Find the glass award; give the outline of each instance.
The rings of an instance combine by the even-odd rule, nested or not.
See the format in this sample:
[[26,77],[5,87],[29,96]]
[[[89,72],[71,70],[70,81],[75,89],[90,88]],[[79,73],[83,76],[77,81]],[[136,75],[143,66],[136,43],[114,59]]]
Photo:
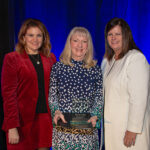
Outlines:
[[91,116],[89,112],[91,112],[88,110],[90,110],[89,108],[90,104],[89,106],[89,101],[85,100],[87,99],[79,98],[81,99],[73,99],[72,102],[72,112],[70,113],[66,112],[68,113],[63,113],[64,117],[67,122],[68,123],[63,123],[61,119],[58,121],[58,125],[61,126],[69,128],[83,129],[88,128],[92,128],[92,124],[87,121],[89,120]]

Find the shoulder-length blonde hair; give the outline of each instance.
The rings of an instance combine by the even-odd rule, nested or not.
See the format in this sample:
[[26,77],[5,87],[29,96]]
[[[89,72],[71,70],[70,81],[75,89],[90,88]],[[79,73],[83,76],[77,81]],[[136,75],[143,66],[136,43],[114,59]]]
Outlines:
[[65,46],[63,51],[60,56],[60,60],[63,64],[73,66],[73,64],[71,62],[71,57],[72,59],[71,52],[71,47],[70,42],[73,35],[77,33],[78,34],[80,34],[87,37],[88,42],[88,46],[87,51],[86,53],[83,61],[84,63],[83,67],[86,68],[90,68],[95,66],[97,62],[97,61],[92,58],[94,57],[93,54],[94,56],[93,52],[94,54],[93,44],[91,36],[89,32],[86,28],[82,27],[74,27],[70,32],[67,38]]
[[40,21],[36,19],[28,19],[24,21],[20,29],[18,36],[18,43],[16,44],[16,48],[15,48],[17,52],[21,53],[26,50],[26,46],[24,41],[24,37],[28,29],[32,27],[36,27],[40,29],[43,35],[43,41],[42,45],[39,50],[42,54],[48,57],[50,54],[51,47],[50,38],[49,34],[44,24]]
[[131,30],[127,22],[121,18],[115,18],[111,19],[106,25],[105,30],[105,53],[104,57],[108,59],[109,62],[112,58],[114,54],[114,53],[113,49],[109,46],[107,38],[108,34],[108,32],[116,26],[120,26],[121,27],[122,35],[122,50],[118,57],[118,59],[124,58],[122,57],[130,50],[137,49],[135,50],[141,51],[136,45],[133,38]]

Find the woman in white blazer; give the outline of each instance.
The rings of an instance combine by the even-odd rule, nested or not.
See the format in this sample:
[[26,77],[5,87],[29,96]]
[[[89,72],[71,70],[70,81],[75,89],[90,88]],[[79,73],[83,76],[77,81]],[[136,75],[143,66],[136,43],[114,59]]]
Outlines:
[[149,84],[149,65],[145,57],[141,51],[137,47],[133,39],[132,34],[130,28],[126,22],[122,19],[118,18],[112,18],[107,24],[105,30],[105,58],[103,63],[104,79],[104,94],[105,98],[104,115],[105,123],[104,121],[105,135],[105,146],[106,150],[150,150],[150,99],[148,98]]

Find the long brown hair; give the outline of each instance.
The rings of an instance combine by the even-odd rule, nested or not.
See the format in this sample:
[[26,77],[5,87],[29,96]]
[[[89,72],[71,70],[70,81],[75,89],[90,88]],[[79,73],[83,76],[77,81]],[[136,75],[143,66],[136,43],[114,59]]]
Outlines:
[[30,27],[36,27],[40,29],[43,35],[43,41],[42,45],[39,50],[42,54],[48,57],[50,54],[51,47],[50,38],[49,34],[44,24],[39,20],[30,18],[30,19],[25,20],[22,25],[19,32],[18,37],[18,43],[16,44],[16,48],[15,48],[17,52],[22,53],[24,50],[25,52],[25,43],[23,39],[27,31]]
[[115,18],[111,19],[106,25],[105,30],[105,53],[104,57],[105,57],[110,61],[112,58],[114,54],[114,53],[113,49],[109,46],[107,38],[108,34],[109,31],[113,28],[118,25],[121,27],[122,33],[122,50],[118,57],[118,59],[120,59],[130,50],[136,49],[137,50],[141,51],[136,45],[133,39],[132,33],[130,28],[127,22],[121,18]]

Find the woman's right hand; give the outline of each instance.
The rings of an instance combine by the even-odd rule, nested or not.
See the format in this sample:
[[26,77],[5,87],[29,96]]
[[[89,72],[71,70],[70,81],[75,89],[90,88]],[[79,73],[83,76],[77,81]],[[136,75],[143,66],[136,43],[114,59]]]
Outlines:
[[63,123],[67,123],[67,122],[64,117],[64,115],[60,112],[62,111],[56,110],[55,113],[54,119],[54,123],[57,125],[58,120],[61,119]]
[[16,128],[11,128],[13,129],[9,129],[8,132],[8,143],[11,144],[18,144],[19,142],[19,136],[18,129]]

